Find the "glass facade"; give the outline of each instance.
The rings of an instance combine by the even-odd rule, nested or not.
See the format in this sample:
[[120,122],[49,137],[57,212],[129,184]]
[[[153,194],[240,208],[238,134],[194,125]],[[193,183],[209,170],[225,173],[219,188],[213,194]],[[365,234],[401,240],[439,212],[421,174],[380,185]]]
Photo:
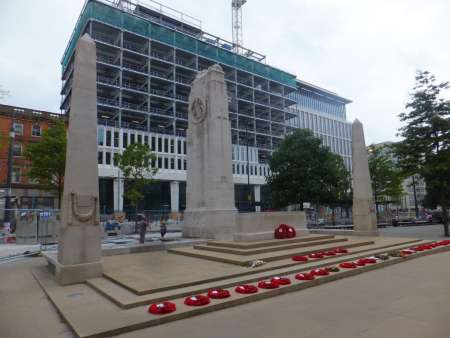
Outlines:
[[[174,22],[170,25],[164,22],[164,15],[160,14],[159,21],[155,22],[153,14],[142,7],[136,7],[132,13],[97,0],[89,0],[84,8],[62,60],[62,111],[70,112],[71,91],[73,75],[73,52],[77,39],[86,32],[95,40],[97,49],[97,70],[98,160],[100,177],[116,180],[121,176],[114,160],[115,154],[120,153],[130,144],[137,142],[148,145],[155,153],[157,157],[153,164],[159,171],[156,179],[167,182],[174,180],[182,182],[186,180],[186,130],[188,126],[188,101],[191,83],[198,72],[218,63],[224,69],[229,105],[229,115],[232,137],[232,167],[235,183],[240,184],[264,185],[269,171],[267,160],[288,133],[297,128],[311,129],[334,152],[343,156],[347,168],[351,168],[351,131],[346,119],[345,106],[349,101],[320,88],[307,85],[293,75],[265,64],[257,60],[234,53],[229,45],[219,38],[213,40],[206,38],[207,34],[199,29]],[[114,197],[115,208],[119,207],[118,197]],[[114,187],[114,196],[120,194],[119,189]]]

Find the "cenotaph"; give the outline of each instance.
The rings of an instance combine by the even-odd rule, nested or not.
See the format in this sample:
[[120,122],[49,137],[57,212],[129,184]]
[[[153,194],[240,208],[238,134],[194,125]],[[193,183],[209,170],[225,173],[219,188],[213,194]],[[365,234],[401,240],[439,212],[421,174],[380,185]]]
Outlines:
[[183,236],[231,240],[236,227],[236,217],[237,211],[235,207],[231,152],[231,131],[228,108],[228,99],[223,71],[219,65],[215,65],[199,73],[193,83],[189,99],[189,126],[187,132],[187,169],[186,208],[184,216]]
[[369,170],[367,151],[365,143],[363,127],[362,123],[356,118],[352,125],[352,161],[353,171],[352,175],[353,189],[353,227],[355,235],[359,235],[376,236],[378,233],[374,201]]
[[102,236],[102,229],[99,222],[99,200],[96,129],[97,123],[96,50],[95,42],[86,33],[76,44],[71,103],[69,119],[64,188],[62,202],[57,261],[53,262],[57,282],[64,285],[83,282],[89,278],[102,276],[101,240]]

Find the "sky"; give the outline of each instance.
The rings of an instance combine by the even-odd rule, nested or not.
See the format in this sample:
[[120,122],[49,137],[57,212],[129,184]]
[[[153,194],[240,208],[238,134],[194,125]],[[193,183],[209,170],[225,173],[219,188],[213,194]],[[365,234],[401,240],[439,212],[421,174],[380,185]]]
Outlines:
[[[439,81],[450,80],[450,19],[450,0],[279,0],[275,2],[268,0],[249,0],[243,9],[244,46],[267,56],[268,64],[295,74],[300,79],[325,88],[353,101],[347,108],[349,122],[358,117],[364,124],[367,144],[395,140],[397,131],[401,124],[397,115],[403,111],[413,87],[416,70],[427,70],[435,74]],[[85,0],[0,0],[0,86],[11,93],[0,102],[40,110],[59,112],[61,80],[60,60]],[[165,5],[177,9],[201,20],[204,31],[231,41],[231,0],[159,0]]]

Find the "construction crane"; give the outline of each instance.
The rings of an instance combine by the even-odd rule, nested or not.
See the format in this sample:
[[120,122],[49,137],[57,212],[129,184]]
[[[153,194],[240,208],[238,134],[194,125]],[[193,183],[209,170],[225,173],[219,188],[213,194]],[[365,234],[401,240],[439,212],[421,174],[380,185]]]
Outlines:
[[235,52],[241,54],[242,52],[243,41],[242,20],[242,7],[248,0],[232,0],[232,36],[233,48]]

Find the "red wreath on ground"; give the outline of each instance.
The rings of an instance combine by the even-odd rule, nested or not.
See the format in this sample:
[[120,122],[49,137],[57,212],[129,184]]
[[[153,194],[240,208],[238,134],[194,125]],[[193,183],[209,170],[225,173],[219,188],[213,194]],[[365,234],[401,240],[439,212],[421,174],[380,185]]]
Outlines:
[[450,245],[450,240],[443,240],[439,242],[436,244],[439,246],[445,246]]
[[324,258],[324,254],[321,252],[315,252],[317,253],[312,253],[307,256],[310,258],[316,259],[320,259]]
[[202,306],[206,305],[210,303],[210,300],[208,296],[202,295],[195,295],[193,296],[187,297],[184,302],[185,305],[192,306]]
[[326,251],[322,253],[326,256],[335,256],[337,253],[334,251]]
[[326,269],[314,269],[312,270],[311,270],[310,274],[314,275],[315,276],[325,276],[329,275],[329,271]]
[[306,262],[308,261],[308,257],[304,256],[293,256],[292,259],[294,261]]
[[275,283],[279,285],[287,285],[291,284],[291,280],[289,278],[285,277],[277,277],[279,276],[272,278],[271,281],[273,283]]
[[315,278],[315,276],[310,273],[298,273],[300,274],[296,274],[295,277],[298,280],[303,280],[307,281],[310,280],[314,280]]
[[174,303],[166,301],[165,300],[164,302],[153,304],[149,306],[148,311],[149,313],[157,315],[162,314],[167,314],[176,311],[176,306]]
[[348,253],[348,249],[344,248],[337,248],[333,251],[337,254],[344,254]]
[[405,249],[403,250],[402,251],[401,249],[400,254],[404,256],[414,254],[415,252],[415,250],[409,249]]
[[358,265],[363,266],[367,264],[374,264],[378,261],[374,258],[363,258],[359,259],[356,263]]
[[283,239],[296,237],[296,232],[294,228],[293,227],[286,224],[279,224],[275,230],[274,235],[274,237],[277,239]]
[[258,287],[264,289],[274,289],[279,287],[279,284],[276,283],[271,281],[261,281],[259,282],[258,283]]
[[344,262],[338,265],[342,268],[349,269],[354,269],[358,267],[356,263],[352,262]]
[[250,294],[258,292],[258,288],[256,286],[247,284],[243,284],[245,285],[240,285],[235,288],[235,290],[237,293],[244,294]]
[[213,289],[208,291],[208,297],[214,299],[222,299],[227,298],[231,296],[229,291],[228,290],[224,290],[219,288],[220,289]]

